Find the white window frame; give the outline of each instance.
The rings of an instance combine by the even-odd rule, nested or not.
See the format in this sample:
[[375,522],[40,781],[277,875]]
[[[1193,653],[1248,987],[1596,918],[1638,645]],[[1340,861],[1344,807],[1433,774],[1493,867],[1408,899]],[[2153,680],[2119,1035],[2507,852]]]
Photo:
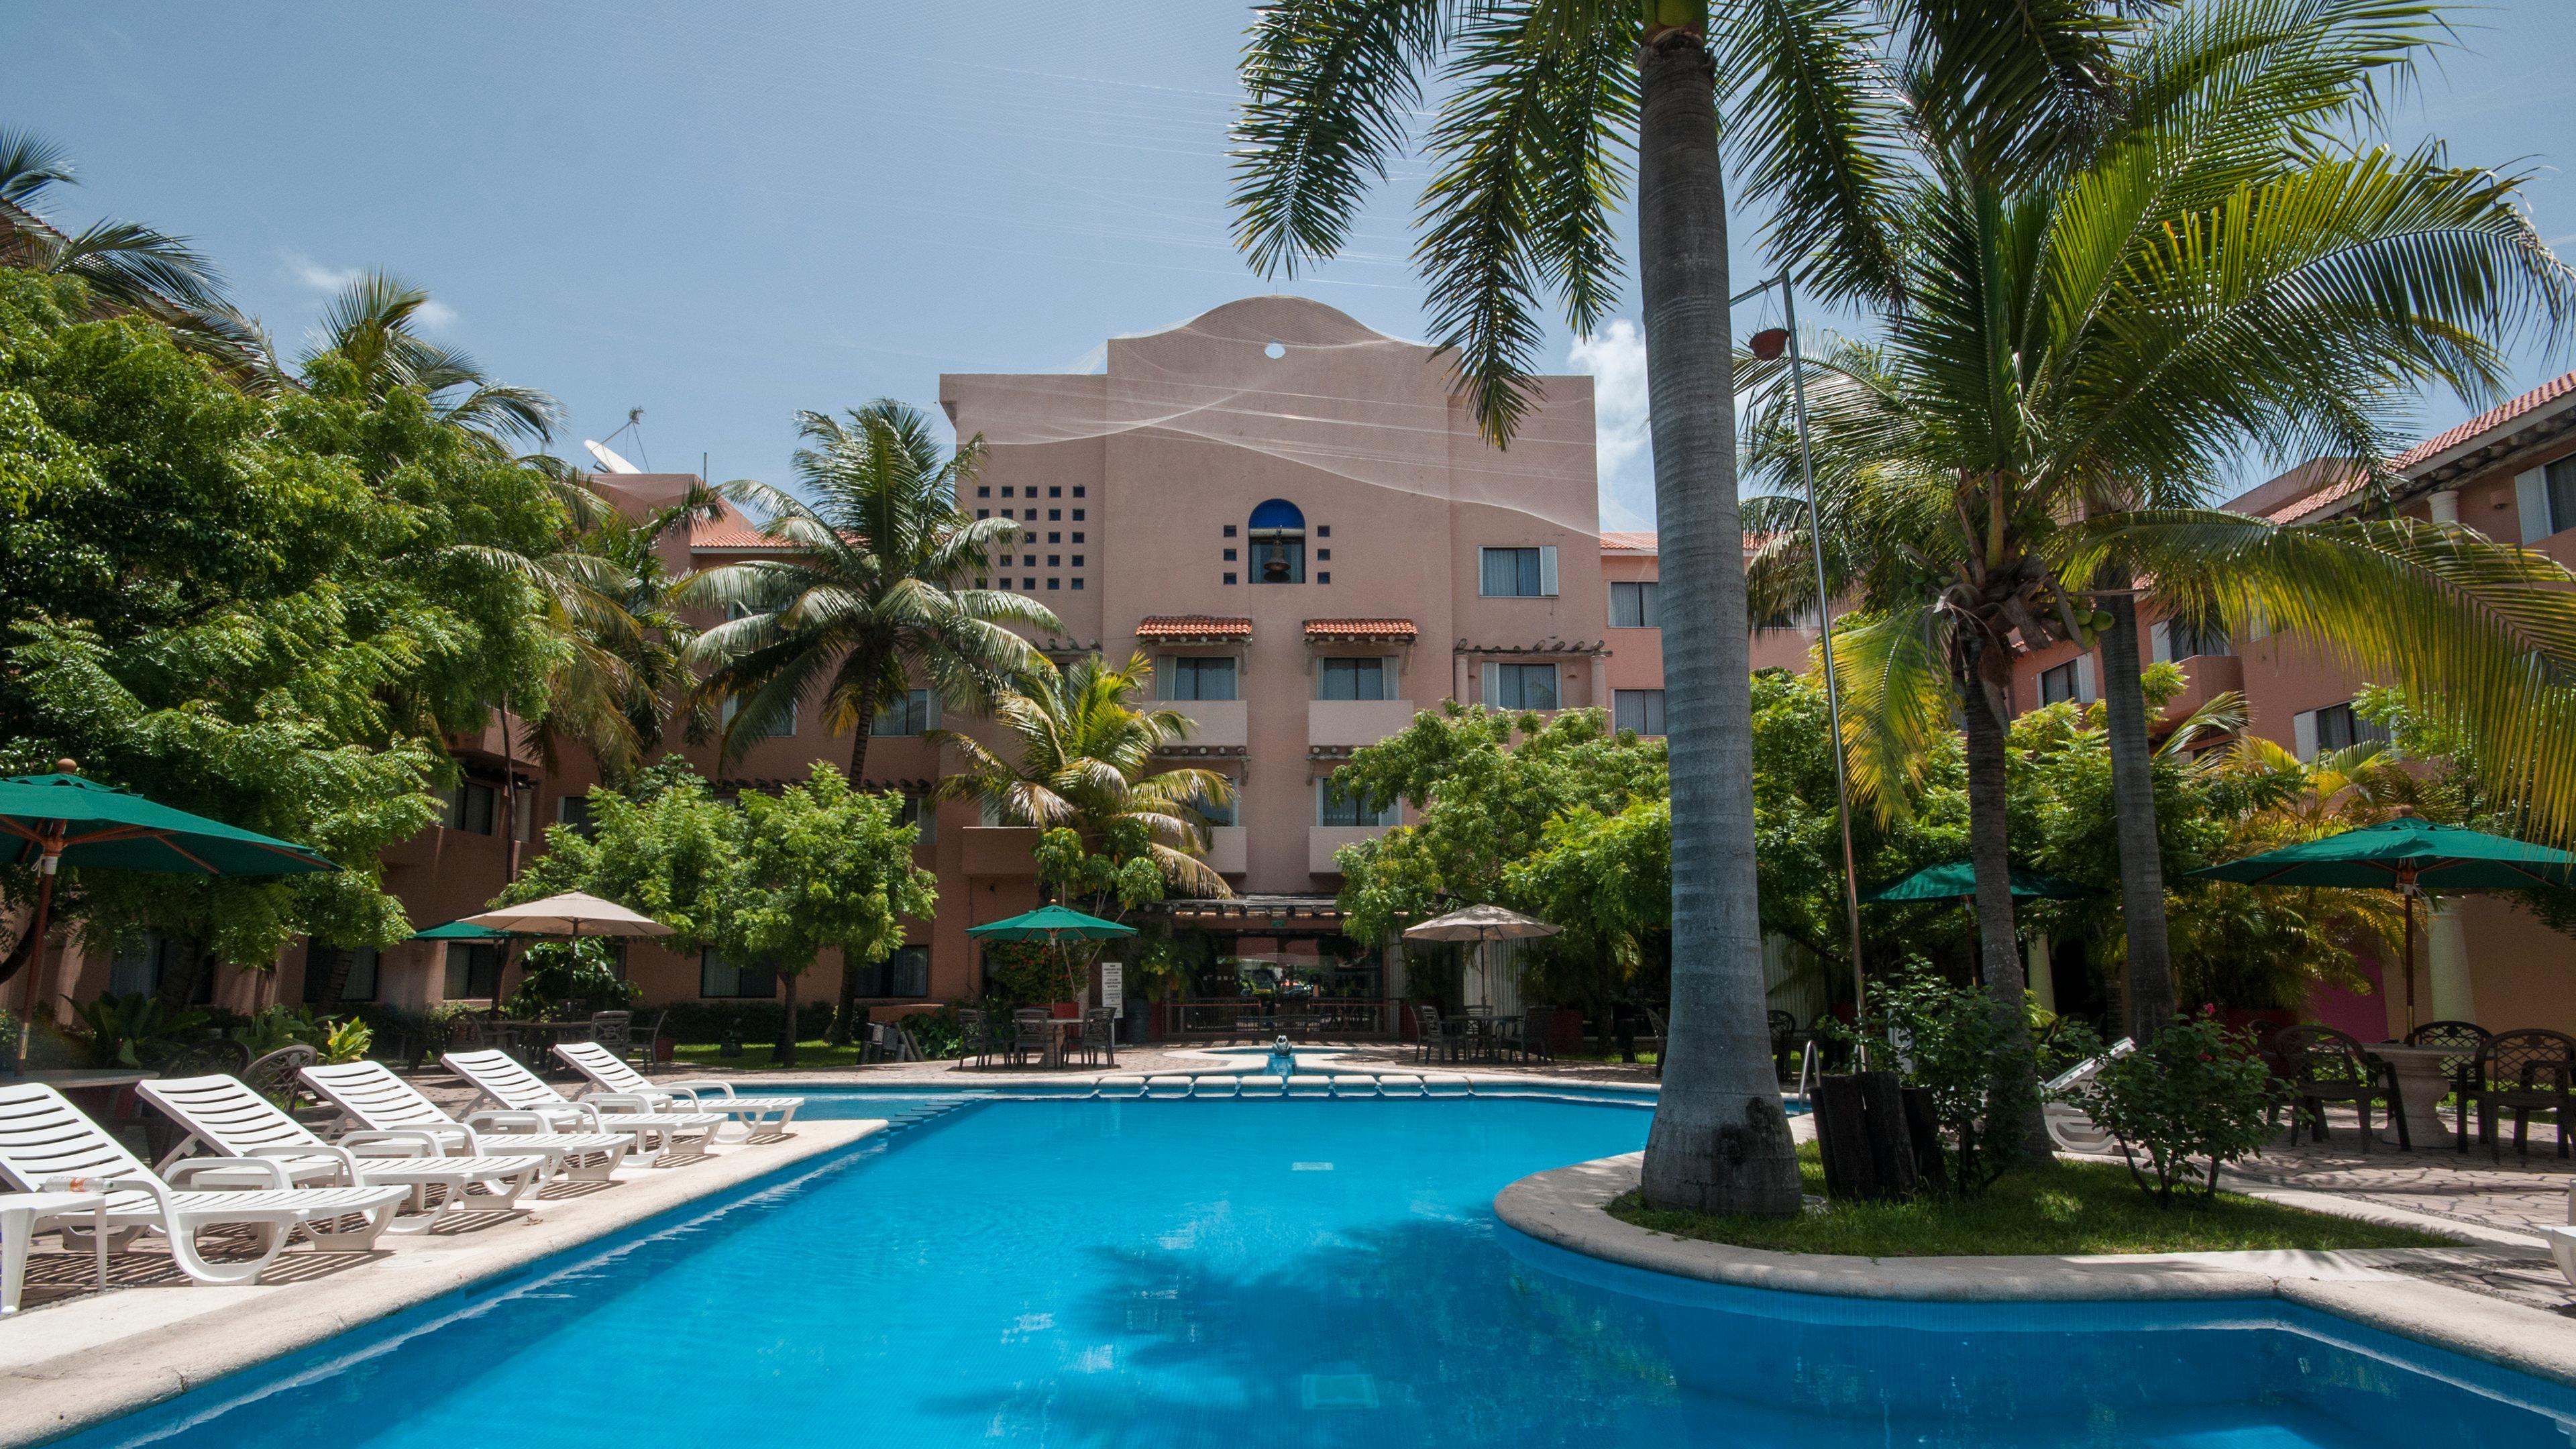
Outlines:
[[[1504,598],[1553,598],[1559,595],[1559,582],[1557,550],[1555,545],[1480,546],[1478,565],[1479,597]],[[1519,593],[1493,593],[1486,590],[1489,573],[1488,557],[1497,552],[1523,553],[1534,549],[1538,555],[1538,590],[1535,594]]]

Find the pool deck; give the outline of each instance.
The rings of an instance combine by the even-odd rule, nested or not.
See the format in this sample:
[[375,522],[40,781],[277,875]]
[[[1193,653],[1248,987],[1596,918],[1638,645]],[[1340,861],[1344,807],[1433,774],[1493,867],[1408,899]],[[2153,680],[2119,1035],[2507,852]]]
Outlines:
[[[308,1247],[291,1247],[256,1285],[223,1287],[187,1283],[154,1245],[114,1256],[111,1279],[124,1291],[90,1292],[0,1320],[0,1447],[30,1444],[179,1394],[220,1377],[582,1244],[849,1145],[885,1128],[881,1120],[799,1121],[780,1142],[720,1145],[704,1160],[666,1168],[622,1168],[611,1184],[557,1183],[538,1199],[538,1212],[521,1217],[459,1211],[457,1225],[424,1235],[384,1235],[373,1253],[318,1253]],[[48,1277],[86,1284],[91,1266],[88,1256],[41,1254],[31,1263],[31,1304]]]
[[2576,1326],[2558,1314],[2433,1281],[2427,1272],[2512,1255],[2546,1259],[2546,1249],[2501,1230],[2457,1224],[2392,1208],[2338,1201],[2327,1195],[2263,1191],[2301,1204],[2464,1238],[2461,1249],[2217,1252],[2099,1256],[2005,1256],[1878,1259],[1774,1252],[1674,1237],[1612,1218],[1605,1206],[1637,1185],[1643,1154],[1626,1154],[1535,1174],[1510,1185],[1495,1201],[1502,1222],[1544,1243],[1630,1267],[1741,1287],[1866,1299],[1998,1303],[2276,1298],[2563,1384],[2576,1386]]

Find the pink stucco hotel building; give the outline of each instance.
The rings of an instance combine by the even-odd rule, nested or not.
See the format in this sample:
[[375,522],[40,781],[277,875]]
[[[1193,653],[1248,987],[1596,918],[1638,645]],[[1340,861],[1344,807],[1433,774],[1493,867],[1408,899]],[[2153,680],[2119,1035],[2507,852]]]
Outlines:
[[[943,375],[937,397],[960,437],[982,436],[989,460],[957,502],[971,514],[1014,517],[1027,539],[988,580],[1044,601],[1066,625],[1050,655],[1151,658],[1157,698],[1193,721],[1170,760],[1224,772],[1238,784],[1234,820],[1214,829],[1209,857],[1235,895],[1164,906],[1203,964],[1168,1027],[1227,1026],[1242,983],[1289,976],[1352,1008],[1351,1029],[1391,1029],[1407,966],[1393,943],[1349,940],[1335,906],[1337,849],[1392,827],[1329,790],[1334,767],[1445,699],[1530,709],[1599,706],[1641,734],[1663,730],[1656,535],[1600,529],[1592,378],[1552,375],[1509,450],[1485,443],[1431,347],[1385,336],[1316,301],[1270,295],[1233,302],[1163,332],[1110,340],[1101,372]],[[1029,829],[986,823],[973,805],[926,803],[943,764],[922,730],[947,724],[923,691],[876,722],[865,783],[912,796],[924,825],[918,860],[937,875],[940,904],[891,961],[865,969],[859,993],[881,1017],[979,993],[983,964],[965,929],[1038,903]],[[2418,446],[2401,460],[2406,512],[2461,521],[2576,563],[2576,374]],[[450,743],[465,776],[444,822],[387,854],[387,883],[424,928],[481,909],[556,822],[577,820],[595,774],[574,754],[555,772],[508,753],[497,729]],[[2469,897],[2441,905],[2415,968],[2415,1015],[2576,1029],[2576,946],[2507,901]],[[2229,641],[2147,622],[2144,653],[2181,662],[2194,682],[2171,718],[2220,688],[2244,691],[2255,731],[2307,753],[2354,737],[2353,680],[2293,637]],[[490,997],[514,984],[493,947],[419,940],[366,956],[351,973],[352,996],[407,1008]],[[626,963],[646,1002],[769,999],[778,989],[765,972],[636,943]],[[813,760],[847,761],[850,740],[823,733],[809,714],[725,764],[706,746],[681,750],[724,788],[758,788],[804,776]],[[2372,1041],[2407,1029],[2405,973],[2364,956],[2374,995],[2330,994],[2309,1010]],[[2359,505],[2333,471],[2310,466],[2255,489],[2233,506],[2289,520]],[[2065,645],[2020,661],[2015,708],[2094,694],[2098,662]],[[64,982],[70,995],[149,988],[169,947],[154,941],[117,959],[73,949]],[[748,520],[729,514],[665,545],[675,570],[759,556],[772,548]],[[305,991],[331,955],[296,948],[268,985],[253,973],[222,971],[215,994],[230,1005]],[[2032,942],[2037,988],[2072,1009],[2094,975],[2071,946]],[[636,514],[680,496],[691,475],[597,474],[601,491]],[[1776,1002],[1807,1020],[1820,1004],[1813,973],[1776,941],[1768,963]],[[1756,635],[1753,664],[1806,668],[1811,633]],[[799,994],[810,1003],[836,996],[842,966],[827,957]]]

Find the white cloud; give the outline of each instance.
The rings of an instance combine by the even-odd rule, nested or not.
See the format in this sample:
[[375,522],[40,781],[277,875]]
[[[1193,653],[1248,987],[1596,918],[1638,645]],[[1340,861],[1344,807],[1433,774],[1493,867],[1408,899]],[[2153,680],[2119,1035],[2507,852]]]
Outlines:
[[1646,353],[1642,330],[1631,319],[1617,318],[1601,332],[1573,340],[1566,359],[1570,370],[1595,377],[1596,445],[1603,526],[1608,527],[1653,528],[1654,509]]
[[324,266],[301,254],[289,253],[286,259],[289,270],[297,280],[310,289],[323,294],[335,294],[357,281],[364,275],[361,269],[335,269]]
[[[328,296],[335,296],[366,276],[363,268],[334,268],[323,265],[300,253],[288,253],[286,259],[287,267],[296,280],[314,292]],[[455,308],[432,298],[414,311],[414,321],[422,332],[443,333],[459,320]]]

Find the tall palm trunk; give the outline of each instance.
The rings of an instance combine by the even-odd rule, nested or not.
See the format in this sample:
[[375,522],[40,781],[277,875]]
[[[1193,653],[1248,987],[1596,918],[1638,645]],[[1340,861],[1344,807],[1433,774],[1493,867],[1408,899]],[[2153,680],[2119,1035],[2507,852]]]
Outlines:
[[2102,601],[2114,621],[2100,643],[2127,950],[2126,1001],[2129,1034],[2141,1044],[2149,1040],[2174,1017],[2175,1005],[2150,744],[2148,738],[2133,598],[2126,592],[2132,581],[2125,571],[2100,580],[2105,588],[2117,590]]
[[783,1018],[774,1052],[775,1059],[778,1064],[792,1067],[797,1064],[797,1045],[801,1034],[798,1021],[799,987],[803,971],[783,973]]
[[[2008,800],[2007,724],[1998,704],[2009,699],[2009,656],[1994,646],[1972,644],[1967,666],[1954,680],[1961,701],[1969,814],[1969,845],[1975,885],[1974,905],[1984,985],[1994,997],[2008,1036],[2017,1044],[2022,1070],[2035,1070],[2029,1055],[2026,974],[2019,953],[2011,888],[2007,814]],[[2044,1156],[2049,1150],[2044,1124],[2035,1113],[2023,1124],[1987,1123],[1985,1139],[1997,1143],[2020,1141],[2024,1151]]]
[[[844,952],[835,1010],[827,1038],[833,1046],[847,1046],[856,1036],[852,1020],[856,1007],[858,965]],[[872,735],[873,721],[879,702],[871,685],[855,728],[848,775],[852,789],[861,788]]]
[[1642,52],[1638,195],[1640,267],[1661,546],[1673,816],[1671,1039],[1644,1163],[1643,1194],[1654,1205],[1727,1213],[1795,1214],[1801,1207],[1795,1152],[1771,1062],[1756,890],[1751,784],[1748,629],[1736,489],[1727,244],[1711,59],[1703,38],[1682,29],[1651,35]]

